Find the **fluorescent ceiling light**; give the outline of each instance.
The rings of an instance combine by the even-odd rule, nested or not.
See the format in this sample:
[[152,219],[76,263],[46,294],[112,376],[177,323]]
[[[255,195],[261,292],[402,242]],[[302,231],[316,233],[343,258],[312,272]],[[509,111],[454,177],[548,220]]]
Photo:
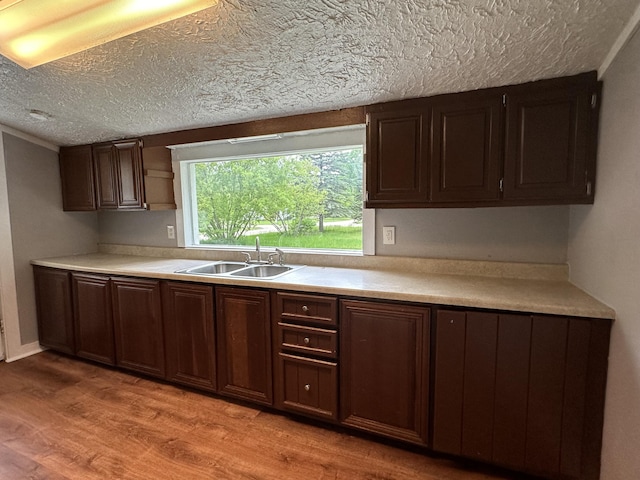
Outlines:
[[229,143],[234,144],[256,142],[261,141],[281,139],[283,135],[279,134],[268,134],[266,135],[255,136],[247,137],[242,137],[230,139],[225,140]]
[[55,60],[204,9],[215,5],[219,0],[0,0],[0,53],[25,68],[31,68]]

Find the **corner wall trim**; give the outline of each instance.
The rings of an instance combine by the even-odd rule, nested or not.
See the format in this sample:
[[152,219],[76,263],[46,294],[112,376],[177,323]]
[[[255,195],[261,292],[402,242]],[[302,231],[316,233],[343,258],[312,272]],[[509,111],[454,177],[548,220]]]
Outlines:
[[0,124],[0,134],[3,132],[33,143],[39,145],[52,151],[59,152],[59,147],[45,140],[39,138],[32,135],[2,124]]
[[619,53],[630,40],[636,32],[640,26],[640,4],[638,6],[623,29],[606,56],[602,64],[598,70],[598,79],[602,79],[602,78]]

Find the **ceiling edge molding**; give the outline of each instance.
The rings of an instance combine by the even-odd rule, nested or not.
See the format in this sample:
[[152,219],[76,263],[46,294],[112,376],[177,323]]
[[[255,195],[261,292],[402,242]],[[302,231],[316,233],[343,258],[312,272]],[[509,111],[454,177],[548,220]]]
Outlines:
[[41,139],[32,135],[2,124],[0,124],[0,133],[6,133],[43,147],[56,152],[59,152],[59,146],[53,144],[47,141]]
[[640,3],[607,54],[598,71],[598,78],[601,79],[615,59],[636,32],[640,26]]

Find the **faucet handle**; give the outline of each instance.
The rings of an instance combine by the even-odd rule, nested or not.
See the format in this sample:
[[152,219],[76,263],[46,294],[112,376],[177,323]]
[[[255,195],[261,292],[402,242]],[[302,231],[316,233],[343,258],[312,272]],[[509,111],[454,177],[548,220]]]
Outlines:
[[275,252],[278,254],[279,264],[282,265],[284,264],[285,256],[284,252],[278,248],[275,248]]
[[252,260],[251,254],[248,252],[244,252],[244,251],[240,253],[245,256],[245,263],[249,264]]

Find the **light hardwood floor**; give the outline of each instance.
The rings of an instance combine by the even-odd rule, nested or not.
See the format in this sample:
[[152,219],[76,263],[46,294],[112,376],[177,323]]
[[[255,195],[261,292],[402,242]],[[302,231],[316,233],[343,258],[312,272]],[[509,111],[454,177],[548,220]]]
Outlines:
[[461,464],[373,441],[345,432],[322,428],[281,415],[144,379],[49,352],[45,352],[10,364],[0,362],[0,480],[27,479],[194,479],[319,480],[402,480],[479,480],[524,478],[491,471],[466,468]]

